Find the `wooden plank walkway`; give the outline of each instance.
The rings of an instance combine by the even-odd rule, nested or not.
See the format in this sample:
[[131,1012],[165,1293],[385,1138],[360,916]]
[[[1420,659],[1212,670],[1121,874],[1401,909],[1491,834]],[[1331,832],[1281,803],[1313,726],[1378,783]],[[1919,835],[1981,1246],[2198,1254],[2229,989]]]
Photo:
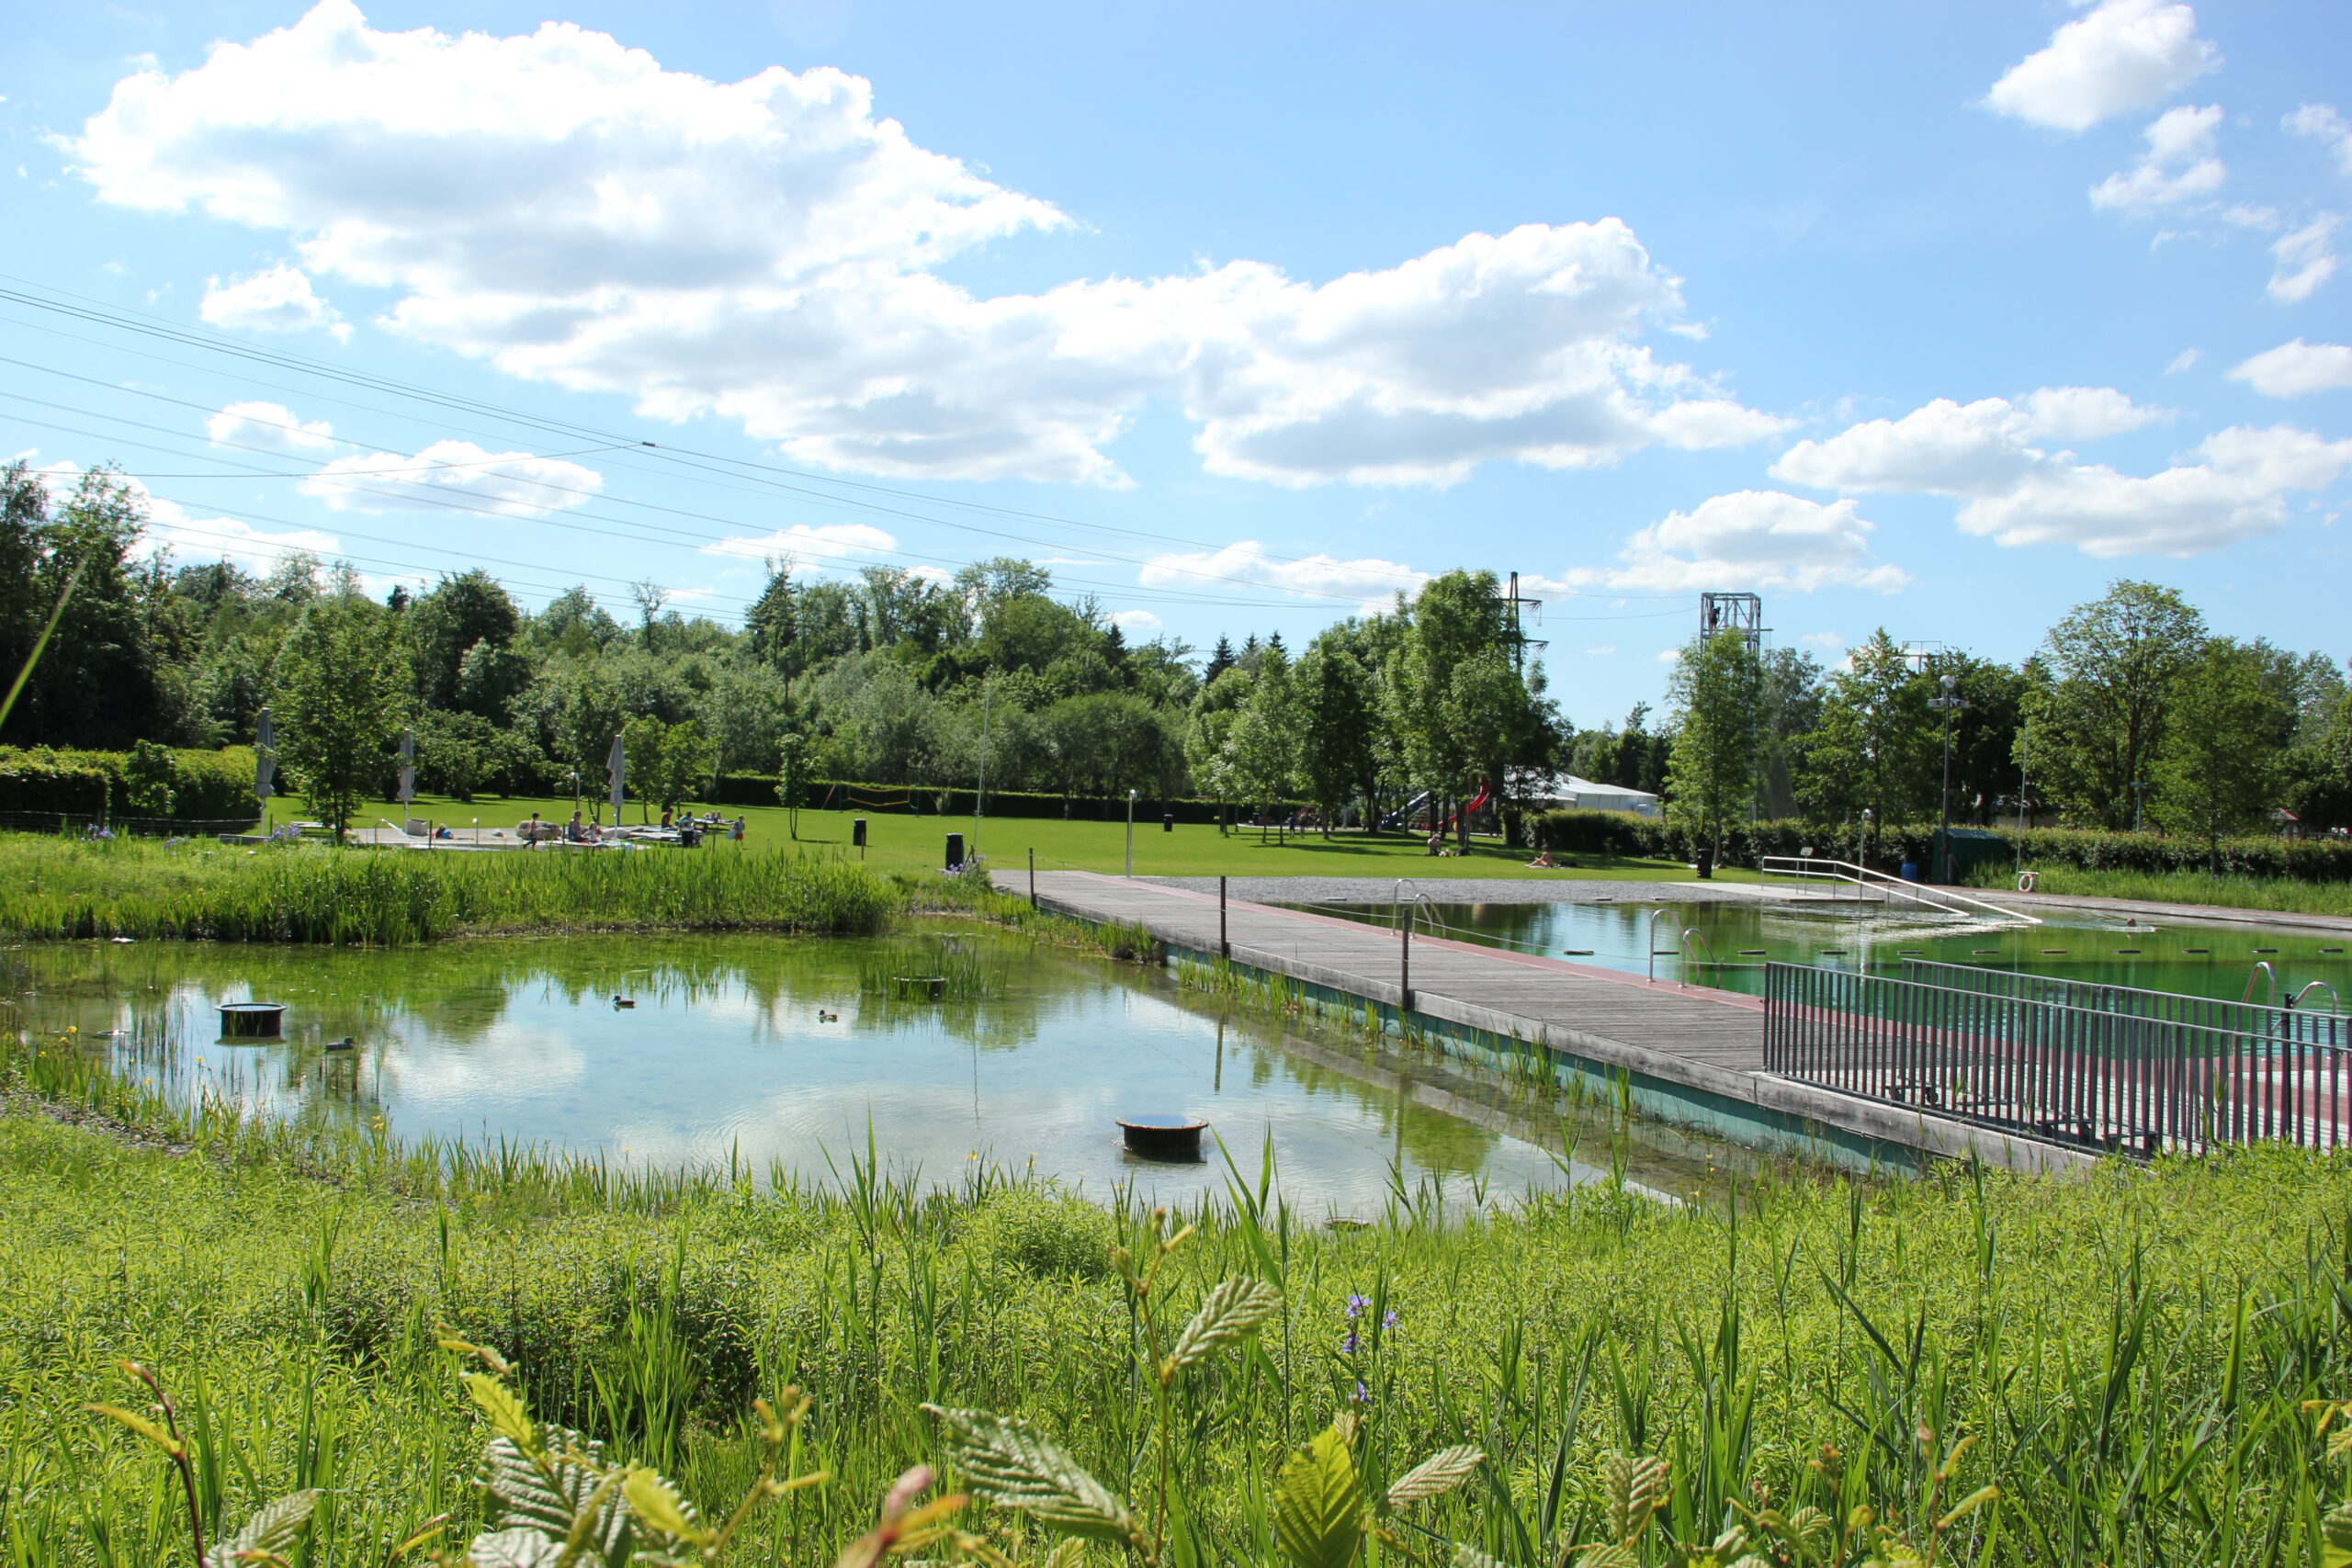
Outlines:
[[[1577,1035],[1744,1073],[1762,1070],[1763,1010],[1759,999],[1704,987],[1685,987],[1592,966],[1415,933],[1410,942],[1409,977],[1413,1007],[1424,1010],[1442,998],[1515,1020],[1534,1021],[1554,1041]],[[1225,931],[1236,959],[1393,1004],[1402,1000],[1403,944],[1396,932],[1341,919],[1261,904],[1227,901]],[[1085,872],[1039,872],[1036,881],[1041,905],[1086,919],[1133,923],[1166,942],[1212,955],[1219,951],[1218,899],[1214,895]],[[1007,875],[1007,890],[1026,891],[1026,877]]]
[[[2031,1170],[2079,1169],[2093,1162],[2075,1152],[1763,1072],[1764,1007],[1760,998],[1424,935],[1412,937],[1408,976],[1403,943],[1395,931],[1297,909],[1229,899],[1222,931],[1233,962],[1449,1023],[1549,1048],[1609,1073],[1628,1073],[1637,1111],[1762,1147],[1875,1168],[1890,1149],[1950,1157],[1975,1156],[1999,1167]],[[1219,899],[1210,893],[1085,871],[1035,873],[1035,890],[1041,908],[1079,919],[1138,926],[1167,945],[1214,957],[1220,951]],[[998,873],[1001,891],[1026,894],[1032,884],[1023,873]]]

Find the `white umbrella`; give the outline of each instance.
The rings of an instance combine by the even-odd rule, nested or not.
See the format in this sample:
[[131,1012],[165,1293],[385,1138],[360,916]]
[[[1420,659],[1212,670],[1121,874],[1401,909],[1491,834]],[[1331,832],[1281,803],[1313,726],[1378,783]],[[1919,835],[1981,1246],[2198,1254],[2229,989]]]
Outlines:
[[622,738],[616,734],[613,740],[608,759],[608,773],[610,783],[610,800],[616,827],[620,823],[626,790],[626,759]]

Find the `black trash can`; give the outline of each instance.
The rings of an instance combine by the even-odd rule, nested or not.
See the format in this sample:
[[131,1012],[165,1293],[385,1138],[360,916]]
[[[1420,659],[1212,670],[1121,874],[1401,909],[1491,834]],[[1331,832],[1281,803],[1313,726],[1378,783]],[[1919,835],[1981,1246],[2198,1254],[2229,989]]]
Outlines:
[[1172,833],[1174,819],[1172,810],[1163,811],[1162,824],[1164,832]]
[[863,818],[853,818],[853,847],[865,848],[867,842],[867,820]]
[[944,863],[947,869],[954,870],[961,867],[965,859],[965,836],[961,833],[946,834]]
[[1702,880],[1712,880],[1714,864],[1714,851],[1711,848],[1702,848],[1697,852],[1696,865],[1696,876]]

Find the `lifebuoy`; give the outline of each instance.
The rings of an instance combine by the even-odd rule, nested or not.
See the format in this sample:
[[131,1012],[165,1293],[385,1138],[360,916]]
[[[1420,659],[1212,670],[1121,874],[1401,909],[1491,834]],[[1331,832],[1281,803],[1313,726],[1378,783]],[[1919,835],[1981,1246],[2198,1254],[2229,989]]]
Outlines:
[[2028,870],[2019,873],[2017,879],[2017,890],[2022,893],[2030,893],[2034,891],[2038,881],[2038,871]]

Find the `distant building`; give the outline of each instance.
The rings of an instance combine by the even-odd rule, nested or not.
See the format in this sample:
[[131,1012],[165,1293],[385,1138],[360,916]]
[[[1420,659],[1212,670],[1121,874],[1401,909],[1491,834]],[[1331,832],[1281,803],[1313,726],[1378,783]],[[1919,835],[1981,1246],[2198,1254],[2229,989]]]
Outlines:
[[1660,813],[1660,796],[1622,785],[1600,784],[1570,774],[1557,774],[1537,784],[1530,804],[1544,807],[1627,812],[1649,818]]

